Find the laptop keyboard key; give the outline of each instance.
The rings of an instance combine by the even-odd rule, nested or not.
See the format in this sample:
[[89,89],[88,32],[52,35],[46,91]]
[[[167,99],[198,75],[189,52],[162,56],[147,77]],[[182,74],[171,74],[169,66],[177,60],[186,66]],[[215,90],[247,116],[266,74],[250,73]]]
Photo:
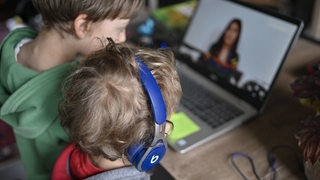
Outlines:
[[183,95],[181,100],[181,104],[203,120],[210,126],[213,128],[217,128],[219,126],[224,124],[229,121],[233,118],[243,113],[243,111],[229,103],[216,96],[205,89],[200,85],[184,76],[180,76],[182,86],[183,90]]

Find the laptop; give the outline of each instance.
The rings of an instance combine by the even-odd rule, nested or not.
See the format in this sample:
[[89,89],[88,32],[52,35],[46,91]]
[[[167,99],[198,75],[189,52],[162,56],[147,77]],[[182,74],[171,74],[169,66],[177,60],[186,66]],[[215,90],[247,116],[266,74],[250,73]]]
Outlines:
[[242,2],[230,0],[199,0],[194,10],[182,39],[182,43],[177,51],[177,65],[182,85],[183,96],[177,112],[170,117],[174,124],[174,131],[168,136],[168,145],[178,152],[184,153],[208,141],[218,137],[237,127],[246,121],[255,117],[262,112],[274,83],[290,49],[300,34],[304,24],[301,20],[285,16],[273,11],[253,6]]

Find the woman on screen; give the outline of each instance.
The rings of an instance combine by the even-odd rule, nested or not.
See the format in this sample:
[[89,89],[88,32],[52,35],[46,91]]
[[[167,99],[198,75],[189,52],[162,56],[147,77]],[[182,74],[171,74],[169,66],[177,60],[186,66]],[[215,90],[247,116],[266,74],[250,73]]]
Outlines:
[[[220,75],[228,79],[234,83],[240,79],[241,73],[237,71],[237,67],[239,60],[239,55],[237,51],[238,42],[240,37],[242,24],[240,19],[235,18],[230,21],[226,28],[222,33],[219,39],[211,46],[209,50],[202,58],[210,64],[215,70]],[[230,80],[231,77],[234,80]]]

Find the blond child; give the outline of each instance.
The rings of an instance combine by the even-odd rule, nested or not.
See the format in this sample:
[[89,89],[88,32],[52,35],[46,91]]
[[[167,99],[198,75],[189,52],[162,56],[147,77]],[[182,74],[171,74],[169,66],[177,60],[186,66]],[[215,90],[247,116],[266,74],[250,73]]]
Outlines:
[[[52,179],[82,179],[92,177],[107,179],[118,179],[127,178],[148,179],[149,174],[143,173],[153,168],[165,154],[166,146],[166,139],[165,134],[168,130],[167,121],[177,106],[181,96],[181,88],[179,78],[176,70],[174,57],[171,51],[167,49],[154,50],[150,49],[128,47],[124,44],[109,43],[106,48],[95,53],[82,63],[67,79],[64,94],[64,100],[60,107],[62,124],[67,130],[72,138],[74,143],[65,150],[57,161]],[[70,170],[70,174],[66,174],[66,169]]]

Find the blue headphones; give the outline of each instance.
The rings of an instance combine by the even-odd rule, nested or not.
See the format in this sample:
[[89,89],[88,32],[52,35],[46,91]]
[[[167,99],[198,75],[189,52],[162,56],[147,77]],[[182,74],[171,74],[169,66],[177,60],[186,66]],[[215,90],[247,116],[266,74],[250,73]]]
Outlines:
[[146,65],[140,58],[136,56],[136,60],[139,64],[140,68],[140,79],[146,91],[150,101],[153,113],[155,124],[155,132],[154,137],[150,146],[146,147],[142,144],[136,144],[132,146],[128,149],[128,158],[131,163],[140,171],[147,171],[156,166],[164,156],[166,152],[166,148],[167,144],[165,136],[166,114],[166,108],[161,92],[157,83],[155,79],[150,71]]

